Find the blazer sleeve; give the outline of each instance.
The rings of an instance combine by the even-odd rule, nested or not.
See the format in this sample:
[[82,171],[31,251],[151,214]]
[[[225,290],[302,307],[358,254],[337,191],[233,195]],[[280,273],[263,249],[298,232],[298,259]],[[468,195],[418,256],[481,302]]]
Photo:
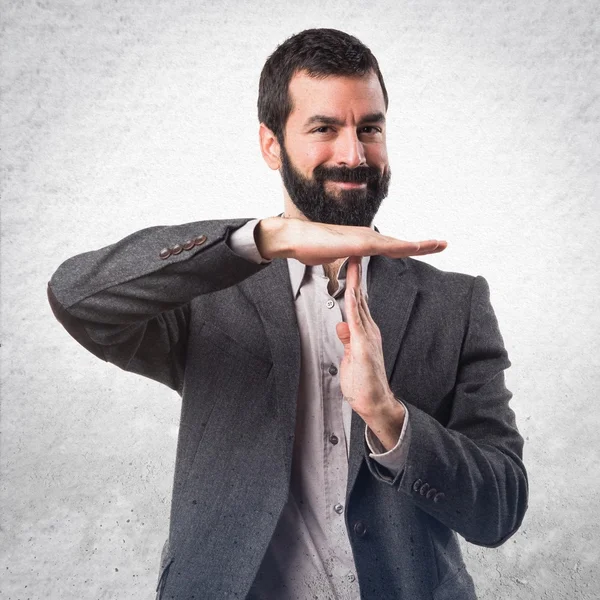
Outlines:
[[387,477],[368,460],[369,469],[377,479],[395,487],[399,493],[409,498],[421,509],[461,535],[468,541],[481,546],[496,547],[502,544],[519,528],[527,508],[528,498],[528,478],[522,461],[523,439],[516,428],[515,415],[508,403],[512,395],[505,386],[504,371],[510,364],[490,301],[488,284],[483,277],[473,278],[469,323],[461,351],[450,417],[446,426],[403,398],[410,413],[411,432],[404,470],[393,477]]
[[102,249],[78,255],[65,261],[53,275],[48,285],[48,296],[51,307],[57,319],[77,341],[95,355],[122,368],[154,379],[180,392],[182,388],[191,300],[200,295],[217,291],[236,284],[266,267],[269,263],[257,264],[234,253],[228,244],[229,235],[251,219],[203,221],[181,225],[146,228]]

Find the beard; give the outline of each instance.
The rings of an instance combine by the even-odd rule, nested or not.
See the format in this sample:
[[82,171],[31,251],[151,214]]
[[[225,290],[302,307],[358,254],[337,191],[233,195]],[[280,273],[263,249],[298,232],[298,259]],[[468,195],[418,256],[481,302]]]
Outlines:
[[[284,145],[280,142],[282,166],[280,171],[284,185],[292,201],[305,217],[311,221],[336,225],[359,226],[370,227],[383,199],[387,196],[391,174],[389,167],[382,173],[374,167],[365,166],[352,169],[345,167],[326,167],[319,165],[314,169],[312,178],[307,178],[297,171],[286,152]],[[366,189],[339,189],[337,194],[330,193],[324,188],[327,181],[366,183]]]

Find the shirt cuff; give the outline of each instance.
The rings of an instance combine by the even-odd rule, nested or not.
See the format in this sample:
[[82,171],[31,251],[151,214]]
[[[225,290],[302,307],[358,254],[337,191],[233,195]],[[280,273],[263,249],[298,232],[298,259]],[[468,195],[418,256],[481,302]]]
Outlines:
[[366,424],[365,429],[365,439],[370,452],[369,456],[378,463],[389,470],[395,478],[404,468],[406,461],[408,452],[410,437],[409,414],[405,405],[401,402],[405,410],[405,415],[402,429],[398,441],[394,447],[387,452],[379,440]]
[[258,250],[254,236],[254,230],[260,220],[254,219],[249,221],[244,225],[233,232],[229,237],[228,244],[231,250],[236,254],[241,257],[258,264],[264,264],[272,262],[272,259],[268,260],[263,258]]

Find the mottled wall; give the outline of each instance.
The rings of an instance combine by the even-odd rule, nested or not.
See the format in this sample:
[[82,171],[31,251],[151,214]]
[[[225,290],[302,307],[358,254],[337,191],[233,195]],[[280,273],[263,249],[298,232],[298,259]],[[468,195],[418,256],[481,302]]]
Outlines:
[[507,376],[519,425],[527,441],[525,457],[531,484],[530,509],[521,531],[498,550],[462,545],[482,599],[538,600],[591,599],[600,595],[599,356],[599,90],[600,12],[597,0],[457,1],[318,2],[96,1],[2,1],[2,301],[1,524],[0,597],[6,600],[151,599],[161,546],[166,535],[179,410],[178,398],[167,389],[103,363],[79,347],[53,319],[45,298],[45,284],[60,262],[76,253],[106,245],[141,227],[203,219],[277,214],[283,206],[278,175],[267,170],[258,151],[255,106],[258,75],[266,57],[286,36],[310,26],[334,26],[360,36],[377,54],[390,92],[389,148],[394,177],[391,192],[375,222],[383,232],[407,239],[448,238],[449,249],[428,260],[440,268],[486,275],[513,365]]

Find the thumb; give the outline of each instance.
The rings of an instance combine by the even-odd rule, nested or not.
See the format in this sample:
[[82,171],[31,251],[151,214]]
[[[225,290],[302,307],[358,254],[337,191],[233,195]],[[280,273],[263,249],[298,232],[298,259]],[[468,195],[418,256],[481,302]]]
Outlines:
[[348,346],[350,343],[350,329],[348,323],[344,322],[336,323],[336,332],[340,340],[344,346],[345,350],[349,349]]

